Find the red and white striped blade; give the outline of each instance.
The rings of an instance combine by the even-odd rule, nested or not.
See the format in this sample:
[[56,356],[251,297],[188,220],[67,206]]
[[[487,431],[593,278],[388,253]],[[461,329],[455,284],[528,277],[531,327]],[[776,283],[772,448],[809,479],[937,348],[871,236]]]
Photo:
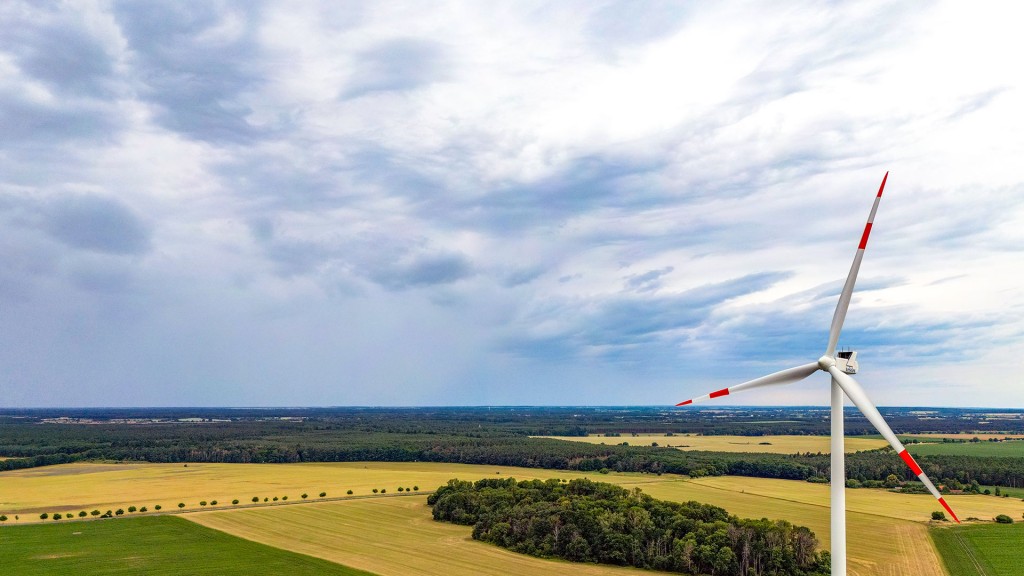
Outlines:
[[722,389],[700,397],[680,402],[675,406],[681,406],[698,403],[711,399],[729,395],[735,392],[746,389],[769,385],[792,383],[804,379],[820,368],[816,362],[784,370],[762,377],[727,388]]
[[885,421],[872,402],[868,398],[862,387],[851,377],[834,366],[829,367],[828,371],[850,399],[860,411],[897,452],[900,457],[958,524],[960,520],[945,501],[941,494],[899,440]]
[[840,296],[839,301],[835,310],[830,330],[828,345],[825,355],[830,357],[834,355],[845,318],[847,313],[861,263],[868,240],[888,175],[886,171],[875,199],[852,265]]

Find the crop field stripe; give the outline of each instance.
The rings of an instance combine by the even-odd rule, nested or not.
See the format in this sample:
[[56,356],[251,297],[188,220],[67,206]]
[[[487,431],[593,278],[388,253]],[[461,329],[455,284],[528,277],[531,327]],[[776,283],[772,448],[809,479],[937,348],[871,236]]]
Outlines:
[[5,573],[28,576],[70,573],[79,576],[126,574],[176,575],[182,574],[238,576],[257,575],[274,576],[285,573],[291,576],[376,576],[371,573],[290,551],[272,547],[195,524],[175,516],[118,519],[101,522],[0,527],[0,563]]

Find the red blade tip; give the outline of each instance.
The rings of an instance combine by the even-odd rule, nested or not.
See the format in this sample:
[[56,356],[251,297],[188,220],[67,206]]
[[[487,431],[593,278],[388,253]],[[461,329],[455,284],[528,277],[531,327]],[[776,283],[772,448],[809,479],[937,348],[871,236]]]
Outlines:
[[691,400],[687,400],[679,403],[674,406],[681,406],[690,404],[693,402],[692,398]]
[[881,197],[884,189],[889,172],[887,171],[884,176],[881,185],[877,194],[877,197]]

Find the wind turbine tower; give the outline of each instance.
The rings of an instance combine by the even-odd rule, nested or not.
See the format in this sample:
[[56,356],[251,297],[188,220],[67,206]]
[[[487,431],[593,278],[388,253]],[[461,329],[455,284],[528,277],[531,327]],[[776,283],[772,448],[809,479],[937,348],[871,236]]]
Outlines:
[[855,351],[835,352],[874,220],[888,176],[886,172],[875,198],[854,259],[834,313],[825,352],[817,361],[778,372],[676,404],[680,406],[690,405],[711,399],[726,396],[739,391],[768,385],[789,384],[802,380],[819,370],[829,373],[831,377],[831,454],[830,458],[831,478],[830,494],[831,524],[831,556],[833,576],[846,576],[846,519],[843,402],[844,393],[894,449],[900,457],[958,524],[959,520],[938,490],[898,439],[860,385],[851,377],[859,370]]

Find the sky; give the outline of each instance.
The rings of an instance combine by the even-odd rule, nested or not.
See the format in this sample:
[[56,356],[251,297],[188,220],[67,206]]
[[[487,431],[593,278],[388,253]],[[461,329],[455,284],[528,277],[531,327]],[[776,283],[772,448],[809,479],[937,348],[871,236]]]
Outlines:
[[[818,358],[824,351],[833,311],[882,176],[890,172],[840,344],[858,351],[861,383],[877,405],[1024,407],[1024,170],[1024,36],[1019,29],[1024,7],[998,2],[657,2],[616,1],[316,2],[5,2],[0,3],[0,406],[666,405]],[[820,373],[797,385],[765,388],[720,400],[723,405],[823,405],[829,403],[828,377]]]

